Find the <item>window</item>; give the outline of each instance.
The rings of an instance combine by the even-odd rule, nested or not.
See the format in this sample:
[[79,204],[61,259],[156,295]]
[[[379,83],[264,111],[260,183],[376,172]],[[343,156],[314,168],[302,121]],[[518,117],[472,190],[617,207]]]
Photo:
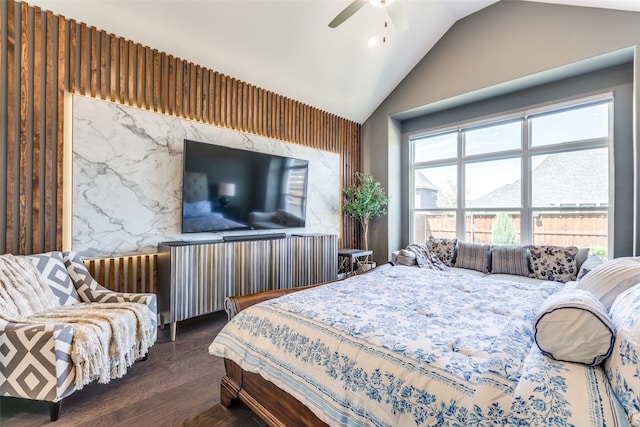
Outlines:
[[495,244],[539,244],[599,247],[602,254],[609,248],[610,186],[610,168],[612,152],[612,98],[607,95],[560,106],[551,106],[502,118],[470,124],[462,123],[448,130],[411,137],[411,242],[424,242],[430,237],[456,237],[462,241]]

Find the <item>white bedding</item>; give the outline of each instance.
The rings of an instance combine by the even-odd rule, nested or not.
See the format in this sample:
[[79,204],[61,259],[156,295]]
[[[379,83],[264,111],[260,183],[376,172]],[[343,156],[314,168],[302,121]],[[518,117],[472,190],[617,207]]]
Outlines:
[[532,321],[538,307],[548,296],[564,285],[552,282],[535,285],[503,281],[490,281],[455,273],[396,266],[267,301],[242,311],[219,333],[209,348],[211,354],[231,359],[246,370],[258,373],[304,403],[320,418],[331,425],[421,426],[434,425],[561,425],[590,426],[628,425],[625,416],[614,396],[601,368],[554,361],[542,355],[533,341]]

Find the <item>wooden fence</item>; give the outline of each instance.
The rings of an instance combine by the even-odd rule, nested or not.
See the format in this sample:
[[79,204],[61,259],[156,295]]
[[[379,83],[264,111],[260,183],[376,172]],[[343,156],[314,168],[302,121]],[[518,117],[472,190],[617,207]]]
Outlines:
[[[581,247],[597,247],[608,248],[608,216],[600,212],[564,213],[541,213],[533,220],[533,244],[567,246],[571,245]],[[454,215],[440,216],[424,214],[415,216],[413,242],[425,242],[430,236],[452,238],[456,238],[456,225]],[[492,228],[496,217],[495,214],[475,214],[466,218],[466,241],[487,244],[492,243]],[[519,215],[513,215],[511,218],[519,240],[520,220]]]

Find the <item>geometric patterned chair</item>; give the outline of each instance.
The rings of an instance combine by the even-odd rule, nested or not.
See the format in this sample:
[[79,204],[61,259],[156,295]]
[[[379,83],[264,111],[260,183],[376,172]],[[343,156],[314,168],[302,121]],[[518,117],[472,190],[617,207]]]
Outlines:
[[[51,421],[57,420],[60,412],[61,400],[76,391],[75,370],[70,351],[74,331],[72,325],[59,323],[26,324],[14,323],[3,320],[0,312],[0,395],[47,401],[49,405]],[[157,312],[156,295],[149,293],[121,293],[110,291],[103,287],[91,276],[78,255],[73,252],[52,252],[27,256],[40,273],[41,277],[58,299],[61,305],[96,302],[106,303],[121,302],[137,302],[145,305],[148,309],[154,332],[157,327]],[[151,346],[155,341],[157,335],[153,332]]]

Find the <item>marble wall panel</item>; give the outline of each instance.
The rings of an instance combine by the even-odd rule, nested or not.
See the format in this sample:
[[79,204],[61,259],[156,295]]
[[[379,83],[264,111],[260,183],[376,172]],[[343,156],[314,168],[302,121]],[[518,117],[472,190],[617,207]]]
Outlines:
[[73,95],[72,222],[72,248],[83,255],[101,257],[140,253],[155,253],[159,242],[170,240],[206,240],[219,239],[225,234],[261,233],[260,231],[215,233],[181,233],[182,152],[184,139],[194,140],[309,160],[309,179],[306,228],[302,229],[287,229],[286,233],[317,233],[340,234],[340,158],[338,154],[213,126],[96,99]]

